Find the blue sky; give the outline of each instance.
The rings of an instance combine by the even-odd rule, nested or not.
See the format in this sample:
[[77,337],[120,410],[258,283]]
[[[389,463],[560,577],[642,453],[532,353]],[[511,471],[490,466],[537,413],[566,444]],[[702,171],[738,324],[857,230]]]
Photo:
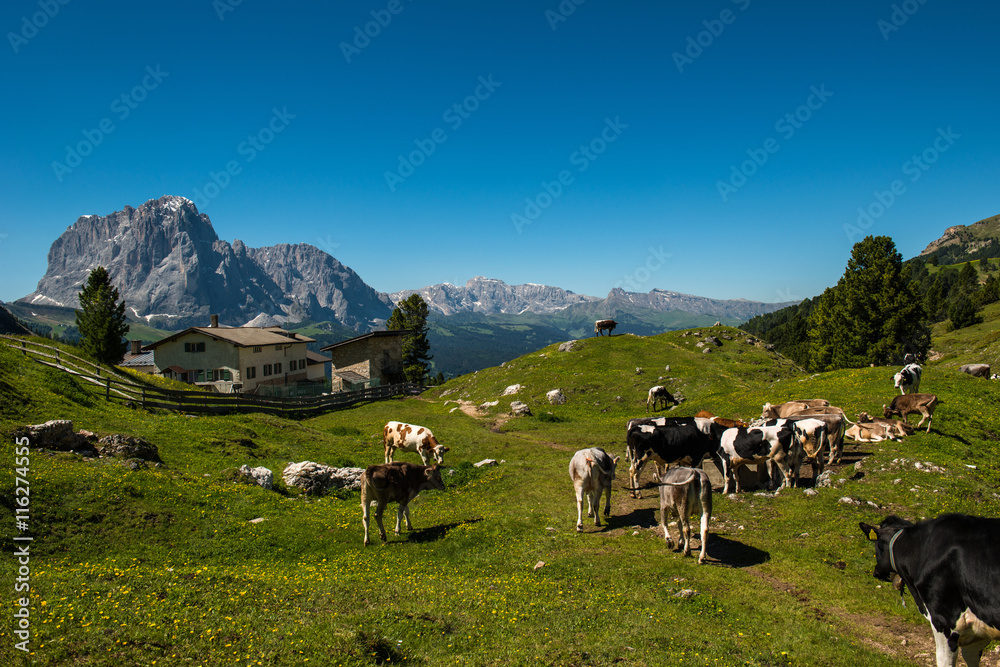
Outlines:
[[779,301],[814,296],[841,277],[854,241],[869,233],[891,236],[904,257],[914,256],[948,227],[1000,214],[1000,50],[996,46],[1000,3],[935,0],[814,2],[727,0],[693,3],[590,0],[477,2],[396,0],[326,2],[9,0],[0,9],[0,79],[8,101],[0,107],[0,300],[11,301],[35,290],[50,244],[82,214],[105,214],[167,194],[187,196],[209,215],[220,238],[256,246],[306,242],[329,251],[379,291],[393,291],[485,275],[511,283],[545,283],[600,297],[617,285],[641,293],[657,287],[710,297]]

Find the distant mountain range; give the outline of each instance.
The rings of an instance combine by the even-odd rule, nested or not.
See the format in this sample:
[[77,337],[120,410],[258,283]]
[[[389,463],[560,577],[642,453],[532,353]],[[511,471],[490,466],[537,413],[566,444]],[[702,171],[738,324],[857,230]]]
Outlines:
[[620,321],[618,332],[646,334],[722,321],[730,325],[790,305],[742,300],[718,300],[656,289],[644,294],[614,289],[604,298],[576,294],[558,287],[535,284],[509,285],[498,279],[474,277],[460,287],[447,283],[386,294],[374,290],[355,272],[325,252],[309,244],[282,244],[261,248],[220,240],[207,216],[185,197],[166,196],[104,216],[83,215],[53,243],[48,254],[48,266],[35,291],[15,302],[19,317],[31,319],[30,306],[48,306],[47,318],[59,309],[78,308],[78,293],[92,268],[105,266],[134,320],[158,329],[173,331],[207,324],[211,314],[218,314],[221,325],[311,327],[309,336],[336,340],[383,327],[397,301],[419,292],[432,311],[431,341],[438,369],[469,369],[473,357],[488,366],[561,339],[592,334],[593,320],[612,316]]

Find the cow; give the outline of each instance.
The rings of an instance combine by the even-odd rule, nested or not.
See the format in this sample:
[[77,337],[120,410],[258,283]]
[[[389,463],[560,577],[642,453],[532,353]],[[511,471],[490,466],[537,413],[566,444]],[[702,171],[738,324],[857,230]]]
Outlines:
[[768,420],[786,417],[799,411],[808,408],[829,406],[829,401],[824,399],[798,399],[775,405],[768,403],[764,404],[762,412],[761,419]]
[[706,456],[710,456],[720,472],[724,472],[719,450],[719,437],[724,429],[710,420],[690,417],[667,418],[663,417],[655,419],[631,419],[627,431],[627,459],[630,464],[629,473],[630,489],[634,498],[641,498],[638,480],[643,467],[650,461],[666,465],[680,462],[697,468]]
[[884,418],[888,418],[899,415],[905,423],[909,414],[920,414],[922,418],[915,427],[919,428],[927,420],[927,427],[926,432],[930,432],[933,413],[940,400],[933,394],[908,394],[894,397],[889,406],[883,405]]
[[611,333],[617,325],[617,322],[612,319],[603,319],[595,321],[595,325],[594,330],[595,336],[600,336],[602,331],[607,331],[610,337]]
[[987,364],[967,364],[960,367],[960,371],[971,375],[977,377],[990,378],[991,367]]
[[383,429],[384,463],[392,463],[397,450],[418,453],[424,465],[431,465],[432,460],[439,465],[443,464],[443,455],[451,449],[441,445],[430,430],[421,426],[394,421],[389,421]]
[[991,641],[1000,639],[1000,549],[1000,519],[957,514],[946,514],[914,524],[893,515],[886,517],[878,527],[861,522],[859,526],[868,539],[875,542],[876,560],[873,575],[876,579],[891,583],[903,596],[905,587],[909,589],[919,611],[930,623],[936,647],[936,663],[938,667],[955,667],[959,648],[969,667],[978,667],[983,651]]
[[594,517],[596,526],[601,527],[599,508],[602,494],[606,493],[605,516],[610,516],[610,506],[612,482],[615,477],[619,456],[613,458],[602,449],[598,447],[576,451],[569,465],[569,474],[574,486],[578,513],[576,531],[582,531],[582,507],[584,495],[588,504],[588,516]]
[[382,542],[386,543],[386,534],[382,518],[385,507],[389,502],[398,502],[397,519],[394,533],[399,536],[401,520],[405,517],[407,530],[413,530],[410,518],[409,503],[422,491],[428,489],[444,490],[444,486],[439,465],[429,466],[398,462],[386,464],[379,464],[368,466],[360,478],[361,488],[362,521],[364,529],[364,545],[369,546],[370,504],[376,502],[375,516]]
[[[845,432],[845,436],[856,442],[878,442],[884,440],[899,440],[900,437],[895,428],[882,422],[861,422],[851,425]],[[883,420],[886,421],[895,421],[893,420]]]
[[[777,420],[781,423],[766,426],[746,428],[738,427],[727,429],[721,434],[719,449],[725,482],[723,493],[727,495],[734,480],[736,493],[742,491],[738,469],[745,465],[764,465],[771,463],[779,469],[783,477],[780,488],[793,485],[792,469],[797,465],[796,460],[801,457],[801,450],[793,436],[793,428],[784,420]],[[770,485],[774,486],[774,478]]]
[[897,439],[914,434],[914,428],[908,423],[893,419],[888,419],[881,417],[873,417],[866,412],[862,412],[858,414],[858,423],[863,425],[872,424],[880,424],[885,427],[889,435]]
[[792,484],[797,486],[799,478],[799,470],[802,463],[811,463],[814,471],[814,481],[823,473],[824,465],[824,449],[835,446],[830,441],[827,422],[817,417],[796,420],[789,420],[793,433],[794,444],[791,454]]
[[731,419],[719,417],[707,410],[701,409],[694,416],[697,418],[701,418],[710,419],[719,425],[725,428],[732,428],[741,426],[746,427],[750,425],[746,422],[739,419]]
[[700,513],[700,528],[701,550],[698,560],[699,564],[705,563],[709,524],[712,512],[712,486],[708,475],[704,470],[686,467],[679,467],[668,470],[660,479],[659,493],[660,499],[660,520],[664,533],[664,537],[668,548],[674,548],[667,523],[672,515],[677,517],[678,549],[682,550],[684,556],[691,556],[691,536],[690,515]]
[[918,392],[921,378],[922,370],[918,364],[912,363],[907,365],[894,375],[894,386],[900,390],[901,394],[914,393]]
[[646,411],[648,413],[651,405],[656,412],[658,403],[663,406],[659,409],[665,409],[668,401],[676,406],[680,403],[675,398],[662,384],[649,388],[647,400]]
[[847,420],[841,408],[833,406],[806,408],[786,418],[794,421],[805,419],[818,419],[826,423],[826,433],[829,443],[827,464],[838,463],[842,459],[843,451],[843,441]]

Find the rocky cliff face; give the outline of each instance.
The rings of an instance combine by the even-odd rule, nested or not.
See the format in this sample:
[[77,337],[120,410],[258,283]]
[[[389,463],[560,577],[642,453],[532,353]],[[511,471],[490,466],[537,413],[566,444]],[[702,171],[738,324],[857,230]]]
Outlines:
[[222,324],[237,326],[252,322],[257,325],[283,324],[307,319],[337,321],[358,331],[366,331],[391,314],[389,299],[364,283],[356,273],[326,253],[308,244],[282,245],[266,248],[250,248],[238,240],[231,244],[218,238],[207,216],[198,212],[194,204],[183,197],[165,196],[134,209],[129,206],[107,216],[83,216],[54,242],[48,254],[48,269],[34,292],[18,301],[78,308],[78,293],[93,267],[106,267],[132,315],[171,329],[207,325],[211,313],[217,313]]
[[413,290],[406,290],[389,295],[394,304],[414,293],[419,293],[428,304],[430,310],[445,315],[450,315],[462,312],[473,312],[483,314],[519,314],[525,312],[544,314],[556,312],[572,305],[598,300],[594,297],[581,295],[556,287],[535,284],[509,285],[501,280],[478,276],[471,279],[462,287],[446,283]]
[[798,301],[779,303],[766,303],[739,299],[727,300],[713,299],[658,289],[654,289],[647,293],[634,293],[615,288],[609,294],[605,302],[610,311],[625,304],[662,312],[681,311],[693,314],[728,319],[745,320],[798,303]]

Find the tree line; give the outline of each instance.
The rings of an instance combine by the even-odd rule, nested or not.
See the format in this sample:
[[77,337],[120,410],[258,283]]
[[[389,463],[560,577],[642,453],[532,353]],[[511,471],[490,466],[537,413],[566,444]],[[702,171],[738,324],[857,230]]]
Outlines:
[[[827,289],[820,295],[784,309],[752,318],[742,325],[743,329],[775,345],[777,350],[808,370],[821,371],[865,366],[899,364],[908,353],[923,360],[930,346],[930,325],[944,321],[949,331],[982,322],[981,308],[1000,299],[1000,282],[990,274],[1000,261],[981,257],[979,271],[969,259],[960,267],[940,266],[937,254],[903,261],[890,236],[869,236],[854,245],[845,273],[835,286]],[[985,280],[980,282],[980,271],[987,273]]]

